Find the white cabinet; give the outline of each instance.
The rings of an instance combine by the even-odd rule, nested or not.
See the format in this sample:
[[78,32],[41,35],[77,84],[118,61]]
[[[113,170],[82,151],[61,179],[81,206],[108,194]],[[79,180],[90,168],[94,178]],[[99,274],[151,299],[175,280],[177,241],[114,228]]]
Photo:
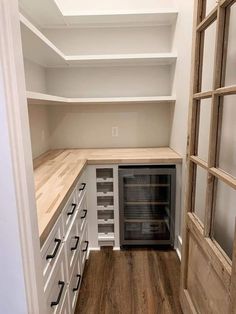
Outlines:
[[78,204],[77,201],[76,195],[76,191],[74,190],[69,199],[65,207],[62,212],[62,218],[64,234],[65,236],[72,223],[76,214]]
[[87,222],[86,222],[82,236],[80,246],[80,260],[81,270],[81,274],[83,274],[83,272],[85,264],[88,254],[89,241],[88,240],[88,226]]
[[49,314],[54,313],[52,314],[60,313],[62,305],[62,302],[67,292],[67,287],[66,266],[66,262],[65,257],[64,246],[60,252],[60,253],[54,270],[49,278],[47,287],[46,288],[45,292],[47,309],[47,313]]
[[67,263],[67,272],[68,280],[70,280],[74,264],[79,254],[80,237],[79,228],[79,223],[78,210],[74,220],[74,221],[70,229],[66,238],[65,239],[65,244]]
[[119,221],[118,198],[118,165],[98,165],[94,166],[88,166],[88,181],[89,185],[88,196],[88,205],[90,209],[88,214],[89,216],[88,223],[89,221],[89,239],[90,247],[96,249],[108,245],[118,249],[119,247]]
[[69,299],[69,293],[68,290],[63,301],[61,309],[60,314],[71,314]]
[[79,180],[68,199],[64,208],[42,248],[41,255],[43,263],[44,289],[47,307],[47,314],[73,314],[75,309],[81,283],[82,279],[82,274],[85,264],[89,247],[88,236],[88,228],[87,217],[88,211],[86,198],[87,190],[86,177],[84,173]]
[[82,278],[82,274],[80,270],[80,260],[78,256],[76,263],[75,263],[71,279],[69,285],[68,290],[69,306],[71,310],[71,313],[74,313],[76,305],[80,287]]
[[43,273],[44,283],[45,287],[46,287],[48,283],[48,279],[49,279],[56,263],[58,259],[58,257],[63,247],[63,232],[62,221],[61,216],[60,216],[47,239],[42,248],[41,253],[43,268]]

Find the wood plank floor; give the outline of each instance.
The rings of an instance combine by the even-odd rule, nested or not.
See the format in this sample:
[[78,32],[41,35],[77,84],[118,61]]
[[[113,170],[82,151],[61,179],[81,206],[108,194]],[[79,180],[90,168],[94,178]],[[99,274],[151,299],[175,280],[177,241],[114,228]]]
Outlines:
[[86,265],[77,306],[75,313],[80,314],[153,314],[172,313],[177,314],[182,312],[180,307],[179,298],[180,263],[175,251],[162,251],[143,249],[137,249],[118,251],[114,251],[106,249],[97,252],[91,252],[89,260]]

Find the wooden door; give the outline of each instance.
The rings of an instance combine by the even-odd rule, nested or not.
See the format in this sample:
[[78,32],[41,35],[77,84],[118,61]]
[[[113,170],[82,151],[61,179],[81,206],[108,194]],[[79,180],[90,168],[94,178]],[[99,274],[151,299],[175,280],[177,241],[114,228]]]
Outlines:
[[187,179],[185,209],[185,220],[183,236],[183,246],[181,270],[181,302],[184,313],[220,314],[231,313],[236,313],[236,245],[235,226],[236,204],[236,70],[236,1],[224,0],[214,3],[204,0],[196,0],[194,18],[191,94],[189,113],[189,125],[187,155]]

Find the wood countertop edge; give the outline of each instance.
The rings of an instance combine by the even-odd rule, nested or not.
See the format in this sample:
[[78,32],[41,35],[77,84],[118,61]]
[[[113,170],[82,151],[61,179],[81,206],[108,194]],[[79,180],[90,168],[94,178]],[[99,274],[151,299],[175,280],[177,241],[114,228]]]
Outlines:
[[41,249],[42,247],[56,222],[64,208],[67,202],[70,195],[76,186],[77,183],[84,170],[87,165],[87,161],[86,159],[83,165],[77,175],[73,182],[69,185],[68,184],[69,187],[62,199],[59,206],[58,207],[53,213],[49,219],[49,220],[45,227],[40,229],[42,229],[42,231],[39,230],[40,245]]
[[88,158],[88,165],[105,164],[147,164],[145,163],[153,164],[157,164],[161,163],[168,164],[177,164],[182,163],[182,158],[168,158],[168,160],[163,157],[164,158],[148,158],[126,159],[102,159]]

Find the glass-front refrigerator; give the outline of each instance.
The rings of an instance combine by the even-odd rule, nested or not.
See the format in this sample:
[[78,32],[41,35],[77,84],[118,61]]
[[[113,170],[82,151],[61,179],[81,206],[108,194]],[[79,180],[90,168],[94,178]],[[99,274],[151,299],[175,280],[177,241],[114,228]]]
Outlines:
[[176,171],[174,166],[166,166],[119,166],[119,203],[120,225],[120,239],[121,245],[173,245],[174,237],[175,205]]

